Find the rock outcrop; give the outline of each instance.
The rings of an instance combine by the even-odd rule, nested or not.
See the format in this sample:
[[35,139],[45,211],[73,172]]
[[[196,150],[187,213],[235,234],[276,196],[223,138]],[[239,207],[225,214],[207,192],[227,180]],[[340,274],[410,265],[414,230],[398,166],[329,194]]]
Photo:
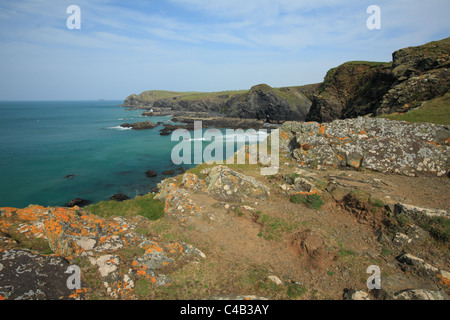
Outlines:
[[139,130],[152,129],[158,126],[158,124],[156,124],[150,121],[144,121],[146,122],[129,123],[125,123],[120,126],[124,128],[129,128],[135,130]]
[[247,94],[239,95],[231,98],[224,104],[224,111],[226,115],[230,117],[245,118],[274,121],[296,120],[301,121],[305,119],[311,105],[311,101],[304,95],[299,90],[286,88],[276,91],[268,85],[262,84],[251,88]]
[[307,121],[327,122],[338,119],[361,116],[372,113],[378,108],[383,97],[389,89],[393,82],[393,78],[390,63],[358,62],[347,62],[336,68],[331,69],[327,74],[317,93],[314,96],[310,110],[307,116]]
[[439,41],[432,42],[421,46],[402,49],[393,53],[393,63],[349,62],[330,70],[327,74],[317,93],[312,100],[312,105],[306,121],[328,122],[337,119],[351,118],[371,114],[378,114],[403,113],[420,106],[424,102],[443,96],[450,89],[450,37]]
[[320,124],[315,122],[305,123],[290,122],[283,124],[280,130],[280,149],[288,152],[303,165],[310,167],[319,167],[323,166],[363,168],[385,173],[389,172],[412,176],[428,173],[442,177],[448,173],[448,157],[450,137],[450,127],[441,125],[420,123],[414,124],[383,119],[367,118],[355,118],[357,119],[336,120],[330,123]]
[[[162,271],[169,266],[179,268],[195,257],[206,257],[201,251],[187,244],[176,242],[160,242],[136,232],[137,222],[120,217],[104,219],[89,213],[78,207],[70,208],[49,208],[38,206],[30,206],[24,209],[0,208],[0,291],[0,299],[82,299],[93,290],[83,280],[86,274],[93,274],[97,268],[97,276],[104,285],[105,295],[121,299],[135,299],[134,284],[141,279],[145,279],[157,286],[171,284],[171,278]],[[67,284],[71,275],[69,266],[80,267],[80,287],[72,289]],[[20,247],[27,242],[33,251],[24,250]],[[135,250],[136,254],[131,256],[127,253],[131,250]]]
[[432,42],[422,46],[405,48],[397,51],[393,53],[392,74],[394,78],[394,83],[388,92],[384,95],[383,100],[380,106],[376,111],[377,114],[400,112],[405,112],[410,110],[419,106],[424,102],[442,96],[447,93],[450,87],[450,37],[443,40]]
[[144,113],[148,116],[152,116],[155,112],[159,115],[171,113],[171,115],[180,116],[184,116],[190,113],[195,113],[197,118],[199,113],[202,113],[211,116],[230,118],[249,119],[253,119],[265,121],[279,121],[292,120],[303,121],[308,113],[311,103],[310,98],[318,86],[314,85],[299,87],[273,88],[265,84],[261,84],[253,87],[248,91],[243,93],[224,92],[223,94],[200,94],[196,96],[191,93],[175,93],[162,95],[159,99],[157,94],[143,93],[140,96],[132,95],[127,98],[124,103],[125,107],[149,109],[155,109],[150,113]]

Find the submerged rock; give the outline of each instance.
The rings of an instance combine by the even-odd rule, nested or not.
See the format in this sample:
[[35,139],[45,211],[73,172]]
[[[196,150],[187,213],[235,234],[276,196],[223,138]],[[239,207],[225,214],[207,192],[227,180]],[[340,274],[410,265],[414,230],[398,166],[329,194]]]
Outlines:
[[153,178],[157,176],[157,173],[151,170],[147,170],[149,171],[146,171],[146,176],[149,178]]

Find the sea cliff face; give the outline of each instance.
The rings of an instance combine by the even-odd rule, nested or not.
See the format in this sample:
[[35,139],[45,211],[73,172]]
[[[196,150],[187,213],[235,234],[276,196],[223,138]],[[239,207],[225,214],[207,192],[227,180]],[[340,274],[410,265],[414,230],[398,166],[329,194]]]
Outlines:
[[159,112],[170,112],[176,115],[182,115],[187,112],[196,113],[204,113],[217,116],[235,118],[278,121],[291,120],[304,121],[311,105],[310,97],[318,85],[312,85],[301,87],[273,88],[264,84],[253,86],[249,91],[209,93],[173,93],[165,92],[159,95],[153,91],[145,92],[139,95],[132,95],[127,98],[124,103],[125,107],[133,108],[152,109]]
[[450,37],[420,46],[403,49],[393,52],[393,62],[379,62],[357,61],[348,62],[328,71],[322,83],[298,87],[272,88],[267,85],[259,85],[252,87],[249,91],[214,93],[209,94],[148,91],[140,94],[127,97],[124,103],[126,107],[147,109],[156,108],[160,111],[169,111],[174,113],[191,112],[200,112],[234,118],[247,118],[274,121],[305,121],[327,122],[338,119],[353,118],[366,115],[376,115],[406,112],[419,107],[425,102],[444,96],[450,88]]
[[317,93],[313,98],[311,108],[307,117],[307,121],[327,122],[337,119],[342,119],[370,114],[380,114],[403,113],[421,106],[425,102],[438,98],[446,94],[450,87],[450,76],[449,72],[450,58],[450,37],[442,40],[426,44],[422,46],[406,48],[393,52],[393,63],[349,62],[329,71]]

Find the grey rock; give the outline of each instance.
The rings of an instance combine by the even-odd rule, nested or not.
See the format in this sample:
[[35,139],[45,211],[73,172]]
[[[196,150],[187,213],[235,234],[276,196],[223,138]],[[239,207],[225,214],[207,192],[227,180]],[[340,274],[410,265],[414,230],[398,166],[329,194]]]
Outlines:
[[[66,273],[69,266],[68,262],[61,257],[53,255],[42,255],[25,250],[17,249],[12,250],[0,251],[0,294],[4,299],[13,300],[41,300],[72,299],[68,297],[76,291],[68,288],[67,283],[70,274]],[[79,298],[84,297],[81,294]]]
[[394,295],[394,299],[397,300],[449,300],[448,296],[447,295],[444,291],[434,291],[422,289],[415,289],[411,290],[408,290],[402,291]]

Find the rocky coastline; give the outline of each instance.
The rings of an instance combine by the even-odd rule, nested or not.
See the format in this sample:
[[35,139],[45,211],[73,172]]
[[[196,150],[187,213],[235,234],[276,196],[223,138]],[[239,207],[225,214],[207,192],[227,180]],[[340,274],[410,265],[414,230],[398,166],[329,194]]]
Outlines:
[[[448,74],[450,37],[443,40],[394,52],[392,63],[349,62],[329,71],[321,84],[283,88],[258,85],[247,91],[208,94],[192,93],[186,94],[153,91],[127,97],[124,107],[146,110],[143,115],[149,117],[170,116],[172,123],[146,121],[121,126],[135,130],[154,130],[162,126],[160,135],[169,135],[178,128],[193,130],[195,121],[202,121],[203,128],[278,129],[280,152],[275,175],[264,176],[259,173],[267,164],[245,145],[238,153],[244,155],[247,164],[228,164],[204,163],[188,170],[181,168],[167,171],[154,193],[132,199],[122,194],[113,195],[109,201],[92,205],[78,198],[61,207],[29,206],[25,208],[0,208],[0,300],[187,300],[252,299],[263,300],[449,300],[450,290],[450,160],[450,124],[412,123],[379,118],[381,114],[406,113],[449,93]],[[151,180],[159,175],[154,170],[142,172]],[[259,160],[255,164],[249,164],[252,156]]]

